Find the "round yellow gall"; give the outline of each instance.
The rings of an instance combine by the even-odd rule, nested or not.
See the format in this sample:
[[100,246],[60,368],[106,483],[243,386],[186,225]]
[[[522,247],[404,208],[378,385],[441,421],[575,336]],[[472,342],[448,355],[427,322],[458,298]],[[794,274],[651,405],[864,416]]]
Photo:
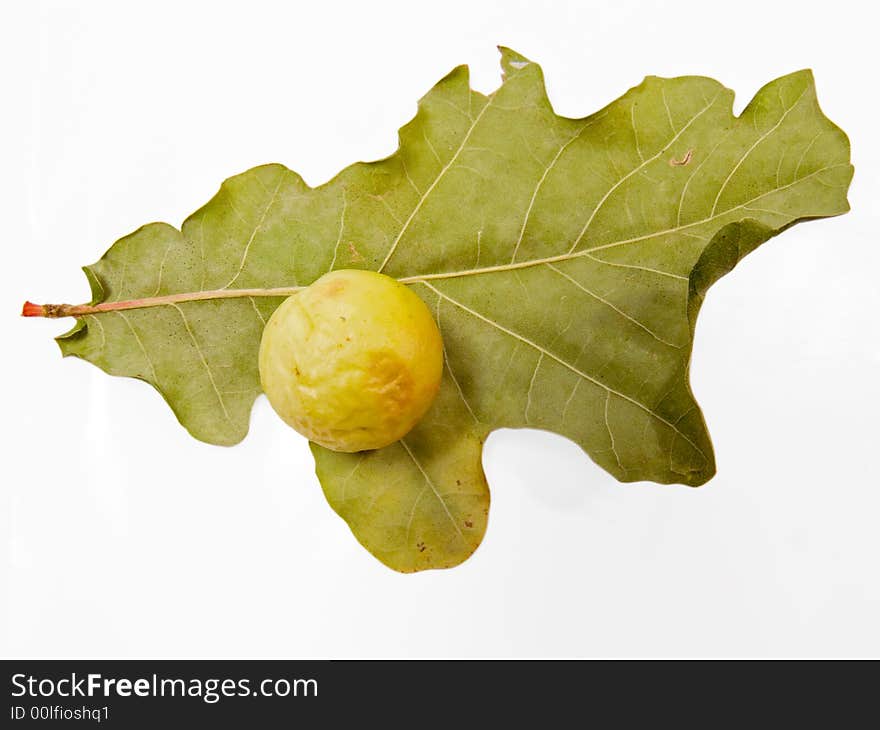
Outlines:
[[273,314],[264,328],[259,354],[259,368],[262,387],[275,411],[285,422],[312,441],[333,451],[353,452],[384,447],[404,437],[426,413],[439,389],[443,366],[443,350],[439,329],[426,305],[411,289],[392,278],[372,271],[338,270],[324,275],[308,287],[286,299]]

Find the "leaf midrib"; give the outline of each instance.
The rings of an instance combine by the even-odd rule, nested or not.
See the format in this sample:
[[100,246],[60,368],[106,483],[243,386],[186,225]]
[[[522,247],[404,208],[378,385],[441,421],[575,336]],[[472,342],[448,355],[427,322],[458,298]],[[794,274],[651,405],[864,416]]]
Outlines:
[[[788,184],[776,187],[724,211],[690,223],[625,239],[614,241],[578,251],[522,261],[453,271],[418,274],[397,279],[402,283],[413,284],[429,281],[497,273],[562,262],[582,257],[593,258],[604,263],[612,263],[592,256],[595,252],[665,236],[713,222],[739,210],[746,209],[760,199],[790,188],[828,170],[849,166],[849,163],[840,163],[820,168]],[[47,305],[46,316],[56,317],[67,316],[82,316],[122,310],[165,306],[193,301],[203,301],[217,299],[256,297],[286,297],[303,289],[304,286],[235,289],[219,289],[177,293],[163,296],[104,302],[93,305]],[[657,270],[657,274],[687,278],[668,272]]]

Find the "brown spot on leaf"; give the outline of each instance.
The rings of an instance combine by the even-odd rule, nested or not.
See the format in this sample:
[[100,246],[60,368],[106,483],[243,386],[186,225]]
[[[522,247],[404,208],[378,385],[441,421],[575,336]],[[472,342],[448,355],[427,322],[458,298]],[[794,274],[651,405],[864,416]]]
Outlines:
[[465,520],[464,523],[465,526],[469,528],[471,528],[473,527],[473,523],[471,521],[467,520]]
[[681,159],[671,158],[669,161],[670,166],[685,166],[690,163],[694,151],[693,148],[690,148]]

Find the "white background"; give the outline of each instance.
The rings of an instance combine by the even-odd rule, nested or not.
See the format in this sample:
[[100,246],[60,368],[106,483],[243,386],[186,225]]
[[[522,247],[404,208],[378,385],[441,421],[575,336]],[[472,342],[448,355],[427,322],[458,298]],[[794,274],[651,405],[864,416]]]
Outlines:
[[[670,2],[524,3],[251,2],[222,3],[4,2],[0,11],[2,264],[2,555],[1,655],[25,657],[228,657],[761,656],[880,655],[880,480],[878,476],[880,209],[876,29],[869,3]],[[317,185],[354,160],[382,158],[396,148],[396,130],[414,114],[416,100],[456,64],[469,63],[475,88],[488,93],[499,84],[497,43],[511,46],[542,65],[558,113],[579,117],[600,108],[648,75],[711,75],[737,91],[737,113],[760,86],[780,74],[812,66],[823,110],[850,134],[856,171],[848,216],[800,225],[766,244],[714,287],[700,317],[694,354],[693,385],[715,441],[719,474],[702,489],[648,484],[620,485],[561,437],[534,431],[495,432],[483,455],[493,500],[488,533],[476,554],[458,569],[406,576],[389,571],[362,549],[322,497],[305,441],[281,423],[261,397],[246,442],[228,450],[190,439],[156,392],[142,382],[108,377],[87,362],[61,359],[53,338],[71,323],[18,318],[23,300],[81,302],[89,297],[79,266],[93,261],[116,239],[152,219],[178,224],[212,195],[224,178],[261,162],[283,162]]]

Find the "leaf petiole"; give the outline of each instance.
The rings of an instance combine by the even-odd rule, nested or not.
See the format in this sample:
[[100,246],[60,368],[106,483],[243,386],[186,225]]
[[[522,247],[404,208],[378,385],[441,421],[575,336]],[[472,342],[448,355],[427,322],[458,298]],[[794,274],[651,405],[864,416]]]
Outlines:
[[161,306],[193,301],[247,297],[286,297],[304,288],[299,286],[289,287],[242,289],[221,289],[208,291],[188,292],[154,297],[90,304],[73,305],[69,304],[35,304],[29,301],[25,302],[22,311],[22,316],[35,317],[58,318],[70,316],[76,317],[105,312]]

